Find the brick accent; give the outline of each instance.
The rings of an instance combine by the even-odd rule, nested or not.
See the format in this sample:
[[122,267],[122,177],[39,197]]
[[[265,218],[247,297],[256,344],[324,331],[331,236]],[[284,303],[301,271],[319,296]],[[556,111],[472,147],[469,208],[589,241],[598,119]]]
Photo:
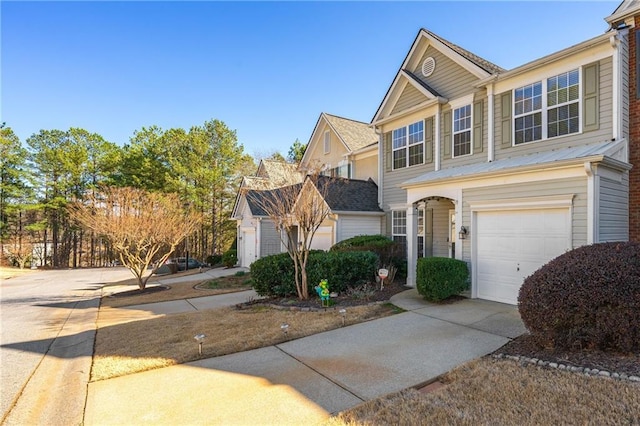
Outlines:
[[637,88],[636,77],[636,31],[640,31],[640,16],[635,16],[635,27],[630,30],[629,37],[629,115],[629,160],[633,167],[629,175],[629,239],[635,241],[640,241],[640,101],[636,93]]

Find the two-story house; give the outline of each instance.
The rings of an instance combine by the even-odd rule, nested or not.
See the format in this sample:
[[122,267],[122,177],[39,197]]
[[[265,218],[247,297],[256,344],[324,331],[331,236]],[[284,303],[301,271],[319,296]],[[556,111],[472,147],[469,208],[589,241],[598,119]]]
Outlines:
[[300,164],[296,165],[270,160],[262,160],[255,176],[245,177],[238,193],[231,218],[237,223],[237,243],[240,266],[248,266],[257,259],[269,255],[284,252],[286,247],[279,232],[260,202],[263,197],[280,196],[278,189],[287,186],[292,186],[301,190],[313,190],[311,185],[301,185],[307,174],[321,168],[325,177],[318,183],[324,187],[319,190],[319,194],[326,194],[325,201],[332,212],[318,229],[311,243],[311,248],[326,250],[339,241],[361,234],[380,234],[384,215],[378,204],[377,174],[378,170],[377,148],[378,138],[372,128],[366,123],[322,113],[315,126]]
[[614,12],[606,19],[613,30],[626,28],[629,32],[629,36],[628,85],[629,112],[628,116],[629,134],[629,162],[634,166],[629,173],[629,239],[640,242],[640,33],[638,29],[640,25],[640,3],[636,0],[624,0]]
[[381,206],[386,213],[386,233],[398,241],[406,242],[408,257],[408,285],[414,286],[417,258],[424,256],[446,256],[465,260],[470,267],[472,280],[471,296],[515,304],[523,279],[549,260],[572,248],[596,242],[626,240],[628,236],[629,161],[628,156],[628,34],[623,27],[508,71],[424,29],[420,30],[370,124],[379,136],[379,184]]

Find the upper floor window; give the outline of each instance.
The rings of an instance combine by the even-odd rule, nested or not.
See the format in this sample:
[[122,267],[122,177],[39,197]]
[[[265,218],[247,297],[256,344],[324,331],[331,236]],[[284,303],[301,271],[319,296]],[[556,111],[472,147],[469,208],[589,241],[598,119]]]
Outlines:
[[453,117],[453,149],[454,157],[471,154],[471,139],[472,129],[471,125],[472,121],[471,110],[471,105],[466,105],[454,110]]
[[403,127],[393,130],[392,135],[393,163],[393,170],[424,163],[424,123],[422,120]]
[[330,151],[331,142],[331,138],[330,131],[325,131],[324,134],[324,154],[328,154]]
[[580,115],[579,111],[580,95],[580,82],[579,71],[576,69],[514,90],[514,122],[515,144],[519,144],[579,132],[580,128]]
[[351,164],[347,162],[341,162],[338,167],[331,168],[331,166],[327,165],[325,170],[323,170],[321,174],[325,176],[336,177],[347,178],[351,178]]

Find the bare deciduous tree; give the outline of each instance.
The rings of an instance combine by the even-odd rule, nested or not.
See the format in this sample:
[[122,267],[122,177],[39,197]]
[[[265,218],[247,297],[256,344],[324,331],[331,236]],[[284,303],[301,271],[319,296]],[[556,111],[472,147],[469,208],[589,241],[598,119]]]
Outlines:
[[306,177],[303,183],[291,185],[272,190],[246,190],[246,196],[261,209],[273,221],[283,243],[286,247],[289,255],[294,263],[296,288],[299,299],[308,299],[309,295],[306,269],[313,237],[318,229],[331,214],[331,210],[326,201],[331,185],[332,178],[321,176],[317,171]]
[[[123,265],[131,270],[138,280],[140,290],[145,289],[149,277],[154,273],[158,266],[164,263],[174,251],[177,245],[200,225],[201,217],[199,213],[186,209],[176,194],[164,194],[132,188],[108,188],[103,191],[90,195],[86,201],[75,203],[69,207],[70,214],[80,225],[107,239],[118,254]],[[145,273],[151,264],[155,265],[145,277]]]

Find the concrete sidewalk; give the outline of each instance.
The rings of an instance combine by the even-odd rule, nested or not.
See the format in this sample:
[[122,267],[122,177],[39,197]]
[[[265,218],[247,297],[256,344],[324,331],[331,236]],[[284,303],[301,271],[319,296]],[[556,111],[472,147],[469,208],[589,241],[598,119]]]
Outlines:
[[400,314],[343,328],[264,348],[131,375],[89,384],[84,424],[312,424],[324,421],[330,414],[350,408],[364,401],[424,383],[467,361],[488,354],[525,331],[516,307],[497,303],[468,299],[448,305],[434,305],[422,300],[415,290],[409,290],[391,298],[394,304],[408,311]]

